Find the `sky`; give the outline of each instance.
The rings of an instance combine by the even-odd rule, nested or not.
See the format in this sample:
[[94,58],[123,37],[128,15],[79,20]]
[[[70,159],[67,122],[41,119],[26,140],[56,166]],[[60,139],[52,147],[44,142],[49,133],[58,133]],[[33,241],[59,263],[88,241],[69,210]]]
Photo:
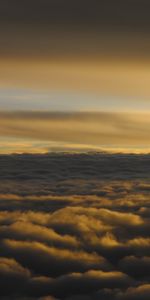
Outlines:
[[150,300],[150,147],[150,0],[0,0],[0,300]]
[[149,37],[150,31],[149,9],[150,5],[146,0],[108,1],[81,1],[55,0],[23,1],[25,2],[7,0],[0,3],[0,37],[1,41],[0,54],[0,121],[1,125],[0,138],[1,144],[0,153],[24,152],[71,151],[103,150],[133,152],[149,152],[150,148],[149,134],[150,130],[150,45]]

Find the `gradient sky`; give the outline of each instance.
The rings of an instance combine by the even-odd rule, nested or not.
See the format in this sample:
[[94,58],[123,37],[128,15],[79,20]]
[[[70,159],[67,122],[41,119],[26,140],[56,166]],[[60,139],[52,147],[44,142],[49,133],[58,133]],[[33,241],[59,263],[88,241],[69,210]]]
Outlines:
[[149,14],[150,4],[145,0],[136,0],[121,1],[117,0],[93,1],[66,1],[55,0],[23,1],[25,2],[5,0],[0,3],[0,35],[1,39],[0,56],[0,98],[1,126],[0,137],[1,143],[0,152],[45,152],[51,150],[97,150],[101,149],[110,150],[121,149],[121,151],[144,151],[149,152],[150,146],[150,37],[150,21]]

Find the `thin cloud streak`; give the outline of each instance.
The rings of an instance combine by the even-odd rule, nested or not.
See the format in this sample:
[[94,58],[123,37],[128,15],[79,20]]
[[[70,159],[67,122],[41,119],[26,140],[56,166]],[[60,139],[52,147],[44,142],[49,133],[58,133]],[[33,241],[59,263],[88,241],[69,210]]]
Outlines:
[[109,149],[122,148],[128,149],[133,148],[137,150],[142,148],[149,149],[150,147],[149,137],[150,127],[150,115],[145,113],[130,114],[126,113],[109,113],[105,112],[97,113],[63,113],[21,112],[7,113],[5,112],[0,114],[1,137],[25,138],[27,143],[28,138],[30,144],[32,139],[41,141],[41,145],[47,141],[57,143],[59,150],[59,142],[61,150],[63,144],[68,146],[79,145],[79,147],[90,147],[97,148],[104,147]]

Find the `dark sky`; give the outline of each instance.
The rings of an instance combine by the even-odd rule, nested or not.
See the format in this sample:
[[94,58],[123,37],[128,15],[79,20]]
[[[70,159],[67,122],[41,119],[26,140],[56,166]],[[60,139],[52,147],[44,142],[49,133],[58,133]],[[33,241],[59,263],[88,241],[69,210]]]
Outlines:
[[113,30],[117,31],[120,29],[124,29],[128,31],[146,32],[150,32],[150,17],[149,19],[150,3],[148,0],[128,0],[124,1],[116,0],[102,0],[84,1],[78,0],[74,1],[66,0],[37,0],[39,1],[31,0],[22,1],[16,0],[13,1],[9,0],[1,0],[0,5],[0,22],[3,22],[8,25],[17,24],[20,26],[20,24],[32,25],[34,24],[42,26],[43,25],[54,25],[59,27],[68,25],[70,26],[89,27],[93,27],[98,30]]
[[91,1],[79,0],[74,1],[66,0],[40,0],[36,1],[32,0],[21,1],[17,0],[0,0],[0,35],[1,41],[0,56],[17,56],[21,55],[26,56],[32,56],[63,55],[88,54],[94,56],[98,54],[118,55],[135,56],[139,58],[144,57],[149,58],[150,48],[149,38],[150,28],[150,17],[149,19],[150,3],[148,0],[128,0],[124,1],[116,0],[105,0],[101,1],[95,0]]

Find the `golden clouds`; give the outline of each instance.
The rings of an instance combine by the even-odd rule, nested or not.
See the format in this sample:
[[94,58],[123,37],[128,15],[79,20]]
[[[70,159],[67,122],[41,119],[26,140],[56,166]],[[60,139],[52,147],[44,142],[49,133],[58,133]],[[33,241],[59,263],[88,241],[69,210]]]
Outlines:
[[[97,300],[101,294],[107,300],[111,294],[113,300],[136,299],[143,299],[131,297],[149,295],[149,286],[144,283],[148,282],[149,274],[149,259],[150,243],[147,237],[149,233],[146,229],[147,220],[140,215],[140,211],[132,215],[133,220],[138,217],[143,222],[129,222],[125,220],[128,213],[124,208],[119,213],[119,205],[115,211],[81,206],[71,207],[69,203],[67,207],[60,209],[53,213],[48,212],[49,204],[46,212],[32,211],[35,199],[29,196],[31,204],[30,211],[18,211],[16,204],[13,201],[11,211],[0,212],[0,244],[1,248],[0,269],[0,284],[3,295],[10,295],[16,291],[22,298],[25,294],[28,300],[32,296],[36,297],[50,295],[60,298],[63,294],[64,299],[73,299],[67,297],[78,297],[79,292],[84,299],[88,293]],[[103,218],[105,210],[108,214],[114,214],[117,221],[112,224],[110,218]],[[16,196],[7,195],[10,201],[14,200]],[[23,198],[16,197],[18,202],[22,202]],[[0,204],[4,196],[0,195]],[[41,198],[44,206],[44,194]],[[114,207],[113,202],[116,200],[112,200],[112,207]],[[6,281],[9,289],[6,288]],[[17,286],[19,280],[19,289]],[[71,240],[77,241],[72,243]]]
[[124,97],[129,96],[135,98],[137,102],[147,99],[147,102],[150,96],[149,89],[150,67],[149,61],[144,61],[143,63],[133,62],[130,60],[120,60],[108,58],[104,59],[99,58],[95,59],[91,58],[85,60],[81,57],[75,59],[55,59],[48,58],[45,60],[36,60],[25,58],[25,60],[21,59],[1,59],[0,62],[1,73],[0,78],[0,87],[11,87],[34,88],[38,90],[42,89],[49,90],[64,90],[76,92],[76,91],[91,92],[94,94],[116,96]]
[[[57,149],[68,149],[75,145],[75,149],[89,148],[93,148],[115,149],[120,148],[125,150],[131,148],[134,152],[138,149],[142,151],[142,149],[148,152],[150,147],[149,137],[150,129],[150,118],[149,113],[107,113],[103,112],[97,113],[44,113],[37,112],[33,113],[1,113],[0,116],[1,136],[19,138],[24,138],[27,140],[27,144],[31,142],[30,138],[34,141],[38,140],[41,141],[41,148],[44,141],[55,143]],[[45,152],[49,150],[45,142]],[[32,153],[32,147],[26,147],[26,143],[24,149],[31,149]],[[19,146],[17,151],[20,151]]]
[[0,176],[0,295],[6,300],[14,296],[15,300],[25,299],[30,300],[60,299],[69,300],[100,300],[148,300],[150,295],[149,283],[150,271],[150,240],[149,236],[150,228],[149,189],[149,155],[95,153],[73,154],[52,153],[45,155],[0,155],[1,171]]

